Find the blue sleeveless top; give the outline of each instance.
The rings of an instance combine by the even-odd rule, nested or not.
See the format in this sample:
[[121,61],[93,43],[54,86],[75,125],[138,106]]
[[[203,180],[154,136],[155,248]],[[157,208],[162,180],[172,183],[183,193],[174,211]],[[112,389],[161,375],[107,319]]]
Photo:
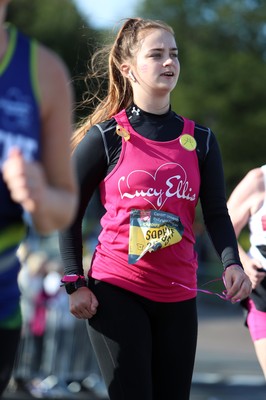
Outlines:
[[41,129],[39,103],[39,97],[37,81],[36,42],[20,33],[16,28],[10,25],[6,28],[9,36],[8,48],[0,64],[0,322],[12,315],[18,308],[20,295],[17,282],[17,276],[20,266],[16,254],[19,245],[25,235],[26,229],[23,220],[23,211],[20,205],[12,201],[10,194],[3,180],[2,171],[2,166],[8,155],[11,148],[16,147],[20,149],[26,160],[40,160],[40,135]]

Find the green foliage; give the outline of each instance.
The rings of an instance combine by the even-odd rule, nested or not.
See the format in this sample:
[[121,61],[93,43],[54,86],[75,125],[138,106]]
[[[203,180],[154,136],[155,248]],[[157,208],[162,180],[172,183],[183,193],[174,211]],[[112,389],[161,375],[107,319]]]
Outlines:
[[60,55],[67,65],[74,84],[77,102],[81,101],[85,88],[83,81],[89,59],[95,48],[101,40],[100,33],[89,27],[87,22],[82,16],[76,8],[72,0],[12,0],[8,8],[7,20],[14,24],[26,34],[35,38],[45,45],[52,49]]
[[250,247],[250,238],[249,240],[250,233],[248,227],[246,226],[241,232],[241,233],[239,237],[239,242],[240,244],[246,252]]
[[249,169],[262,165],[266,162],[265,149],[266,141],[265,137],[266,127],[266,93],[265,89],[266,73],[266,2],[259,0],[143,0],[140,12],[142,16],[146,17],[163,19],[174,28],[179,49],[181,68],[181,73],[178,85],[172,96],[172,106],[177,112],[195,120],[200,124],[209,126],[216,134],[222,151],[228,194]]

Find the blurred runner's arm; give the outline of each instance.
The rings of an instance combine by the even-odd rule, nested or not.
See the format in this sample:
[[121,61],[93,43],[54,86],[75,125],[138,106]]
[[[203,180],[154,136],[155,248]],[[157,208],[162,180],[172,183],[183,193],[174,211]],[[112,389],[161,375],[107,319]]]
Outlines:
[[[229,212],[234,228],[237,238],[238,238],[241,232],[248,222],[250,218],[257,210],[262,205],[258,201],[258,194],[257,180],[253,173],[258,173],[258,169],[257,171],[252,171],[246,175],[243,179],[236,187],[232,193],[227,203]],[[258,270],[263,267],[262,266],[259,260],[251,257],[249,255],[238,242],[238,247],[241,260],[245,271],[251,280],[253,290],[265,277],[265,273]]]
[[37,65],[38,69],[38,81],[40,92],[41,136],[41,157],[40,162],[26,162],[19,148],[13,148],[3,166],[3,177],[10,191],[12,199],[23,207],[25,211],[31,214],[34,226],[39,233],[47,234],[55,230],[62,229],[68,226],[74,218],[77,206],[77,187],[70,151],[70,139],[72,131],[72,116],[73,96],[67,69],[58,56],[54,53],[40,45],[38,49]]
[[[33,219],[37,227],[42,225],[45,230],[58,229],[62,229],[71,223],[75,215],[77,204],[77,190],[74,173],[70,158],[70,139],[72,132],[73,95],[68,72],[60,59],[45,48],[39,48],[38,67],[41,97],[42,139],[42,162],[44,167],[46,183],[43,202],[43,207],[33,213]],[[43,215],[45,215],[46,222],[45,227],[43,221]]]

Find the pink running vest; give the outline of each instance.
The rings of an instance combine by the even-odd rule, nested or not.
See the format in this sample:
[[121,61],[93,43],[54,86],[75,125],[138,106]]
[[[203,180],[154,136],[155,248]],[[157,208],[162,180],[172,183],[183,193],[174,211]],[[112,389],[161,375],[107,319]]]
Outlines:
[[[164,302],[171,302],[187,300],[196,296],[196,291],[184,288],[196,289],[197,256],[194,250],[194,242],[193,225],[198,198],[200,182],[200,176],[196,151],[187,146],[186,142],[194,136],[194,122],[184,118],[184,126],[182,134],[179,138],[166,142],[159,142],[146,139],[133,130],[129,122],[124,110],[114,117],[119,125],[128,131],[131,137],[128,141],[122,140],[122,148],[120,157],[116,166],[100,185],[101,200],[107,212],[101,220],[102,229],[92,262],[89,274],[96,279],[105,281],[155,301]],[[128,264],[129,231],[130,213],[131,209],[160,210],[177,215],[185,228],[181,241],[175,244],[147,254],[134,264]]]

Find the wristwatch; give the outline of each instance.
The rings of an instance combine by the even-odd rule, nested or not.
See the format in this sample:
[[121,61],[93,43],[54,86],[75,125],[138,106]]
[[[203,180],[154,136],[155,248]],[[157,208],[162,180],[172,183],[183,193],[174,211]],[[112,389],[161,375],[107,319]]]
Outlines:
[[87,287],[86,277],[79,275],[72,274],[74,275],[66,275],[61,279],[62,285],[60,285],[61,287],[64,286],[66,291],[69,295],[75,292],[78,288],[83,287]]

